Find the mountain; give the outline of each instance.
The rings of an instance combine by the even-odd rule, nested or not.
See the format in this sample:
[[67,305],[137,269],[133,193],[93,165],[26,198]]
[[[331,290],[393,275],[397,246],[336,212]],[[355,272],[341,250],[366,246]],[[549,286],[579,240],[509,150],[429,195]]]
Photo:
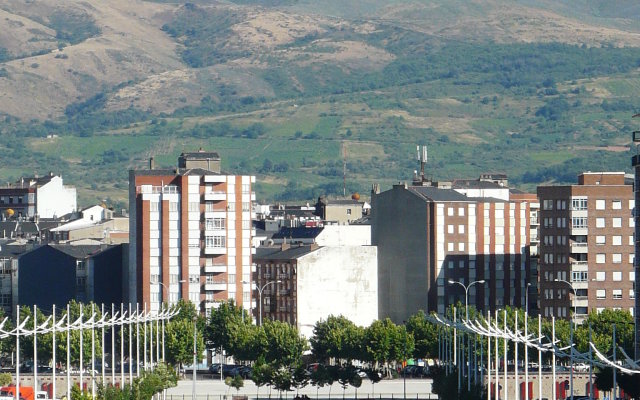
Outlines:
[[111,1],[0,0],[0,149],[0,178],[8,181],[46,168],[65,173],[65,182],[78,186],[82,202],[108,201],[121,205],[126,201],[127,169],[143,167],[152,154],[159,164],[173,165],[179,152],[204,147],[221,152],[226,170],[259,174],[259,199],[312,199],[321,194],[341,195],[346,162],[346,190],[364,192],[374,182],[388,183],[409,179],[416,166],[414,151],[416,143],[430,145],[429,173],[435,178],[472,177],[487,171],[506,172],[514,183],[530,190],[539,182],[572,182],[581,170],[629,170],[629,132],[634,129],[630,116],[640,108],[637,99],[640,37],[640,7],[634,1],[618,0],[615,7],[601,0],[459,0],[405,1],[359,0],[345,1],[277,0],[195,1],[184,3],[115,0]]

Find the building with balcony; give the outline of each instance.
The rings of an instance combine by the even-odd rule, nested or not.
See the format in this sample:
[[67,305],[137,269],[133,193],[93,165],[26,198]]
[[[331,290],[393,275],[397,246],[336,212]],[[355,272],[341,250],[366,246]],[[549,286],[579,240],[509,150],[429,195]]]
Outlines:
[[252,204],[255,200],[255,194],[251,189],[256,177],[225,174],[220,171],[220,157],[216,153],[201,151],[181,154],[176,168],[156,169],[152,158],[148,170],[130,170],[129,187],[130,214],[129,218],[130,268],[126,278],[128,283],[128,300],[133,303],[138,302],[151,310],[158,310],[163,303],[173,304],[181,298],[192,301],[201,312],[207,312],[221,300],[234,299],[238,305],[249,308],[251,303],[252,242]]
[[443,313],[448,306],[465,301],[465,291],[458,285],[448,284],[449,279],[467,285],[471,282],[485,280],[485,284],[475,284],[469,290],[469,305],[483,311],[509,306],[524,307],[526,300],[532,301],[527,294],[533,274],[529,251],[531,232],[531,204],[538,203],[534,196],[511,191],[507,185],[506,176],[483,175],[478,180],[459,180],[451,182],[434,182],[415,176],[413,185],[399,184],[381,193],[375,184],[372,191],[371,244],[378,247],[379,318],[389,317],[398,324],[420,310]]
[[582,322],[589,312],[608,308],[629,310],[632,314],[635,301],[634,240],[634,223],[633,212],[635,205],[632,180],[626,178],[624,172],[586,172],[578,176],[578,185],[554,186],[539,186],[537,191],[541,206],[539,214],[540,264],[540,311],[544,317],[570,318],[573,313],[577,323]]

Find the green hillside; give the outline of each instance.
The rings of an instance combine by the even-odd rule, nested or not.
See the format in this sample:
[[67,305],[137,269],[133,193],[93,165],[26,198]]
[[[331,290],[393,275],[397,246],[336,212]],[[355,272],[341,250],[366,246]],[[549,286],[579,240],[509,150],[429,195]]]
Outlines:
[[0,36],[5,61],[0,64],[1,118],[0,127],[0,179],[9,181],[33,172],[60,171],[68,184],[77,185],[83,203],[102,201],[124,205],[129,168],[143,168],[152,154],[159,165],[175,165],[178,153],[202,147],[220,152],[227,171],[258,175],[257,200],[311,200],[322,194],[342,195],[344,161],[347,165],[346,190],[367,194],[372,183],[389,184],[410,178],[416,166],[415,144],[429,145],[428,173],[435,179],[476,177],[483,172],[505,172],[516,186],[531,190],[540,182],[573,182],[582,170],[630,170],[629,132],[637,128],[631,117],[640,107],[636,94],[639,88],[640,38],[635,27],[640,11],[633,1],[611,9],[604,1],[584,0],[579,2],[534,0],[473,2],[469,1],[381,1],[237,0],[232,3],[198,1],[182,4],[167,2],[118,2],[95,11],[79,1],[73,19],[60,23],[61,8],[52,0],[46,0],[40,8],[0,2],[1,8],[19,21],[33,21],[49,33],[28,39],[38,51],[32,56],[11,51]]

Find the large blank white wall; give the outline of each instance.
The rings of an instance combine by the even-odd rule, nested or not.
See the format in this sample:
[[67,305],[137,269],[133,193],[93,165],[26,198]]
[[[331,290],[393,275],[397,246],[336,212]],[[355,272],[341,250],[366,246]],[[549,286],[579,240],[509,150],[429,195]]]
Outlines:
[[371,245],[371,225],[324,225],[322,232],[316,237],[316,243],[320,246],[367,246]]
[[297,274],[297,319],[299,332],[307,337],[311,337],[313,333],[313,326],[321,319],[326,320],[329,315],[342,315],[358,325],[367,326],[378,317],[378,301],[377,294],[378,290],[377,273],[377,246],[341,246],[339,247],[323,247],[298,259]]
[[64,187],[62,177],[55,176],[46,184],[38,188],[36,193],[37,199],[37,208],[36,213],[42,218],[51,218],[55,216],[59,217],[66,214],[76,211],[77,204],[76,191],[75,187]]

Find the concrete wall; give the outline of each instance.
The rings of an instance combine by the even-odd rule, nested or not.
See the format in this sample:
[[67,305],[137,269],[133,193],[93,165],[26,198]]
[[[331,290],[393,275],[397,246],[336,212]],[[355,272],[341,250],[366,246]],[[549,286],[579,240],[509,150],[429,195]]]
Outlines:
[[389,317],[396,323],[400,323],[418,311],[428,309],[428,236],[428,204],[399,184],[391,190],[372,196],[372,244],[378,248],[378,285],[379,299],[378,306],[379,318]]
[[316,238],[316,243],[320,246],[367,246],[371,245],[371,225],[325,225],[321,233]]
[[330,315],[342,315],[358,325],[367,326],[378,317],[377,248],[370,246],[342,246],[340,247],[323,247],[298,259],[297,270],[297,327],[301,333],[307,337],[311,337],[313,333],[313,327],[318,320],[325,319]]
[[57,176],[52,178],[50,182],[38,188],[37,193],[37,214],[42,218],[51,218],[55,216],[61,216],[76,211],[77,206],[76,191],[75,187],[67,187],[63,186],[63,179]]

